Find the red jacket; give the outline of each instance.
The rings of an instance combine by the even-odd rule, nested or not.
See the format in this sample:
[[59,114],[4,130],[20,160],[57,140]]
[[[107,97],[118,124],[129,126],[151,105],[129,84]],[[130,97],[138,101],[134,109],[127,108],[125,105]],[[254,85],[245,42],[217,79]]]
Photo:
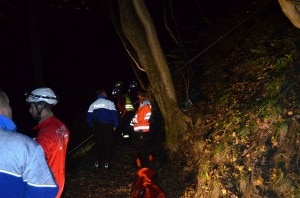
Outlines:
[[138,176],[136,181],[133,187],[133,189],[130,195],[130,198],[165,198],[166,196],[162,188],[156,184],[155,180],[156,172],[153,170],[149,168],[140,168],[142,169],[138,170]]
[[65,181],[65,164],[67,147],[69,140],[69,131],[65,125],[59,120],[55,116],[51,116],[35,127],[33,128],[39,130],[37,136],[36,141],[42,146],[45,153],[46,160],[57,182],[59,187],[59,191],[56,197],[60,197],[64,187]]
[[132,120],[131,124],[134,128],[134,131],[137,132],[149,132],[150,130],[150,120],[152,109],[151,110],[151,105],[149,101],[150,100],[145,99],[144,100],[140,102],[140,105],[136,113],[134,118]]

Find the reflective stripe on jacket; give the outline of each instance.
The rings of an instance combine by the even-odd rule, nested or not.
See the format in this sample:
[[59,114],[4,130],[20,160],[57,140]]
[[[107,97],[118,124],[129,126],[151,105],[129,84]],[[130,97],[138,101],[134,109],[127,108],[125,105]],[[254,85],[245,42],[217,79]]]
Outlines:
[[133,104],[132,106],[132,102],[128,95],[124,95],[126,101],[125,102],[125,109],[128,111],[133,111],[134,109]]
[[116,128],[117,128],[119,123],[118,122],[118,116],[117,111],[115,107],[115,105],[112,101],[101,95],[102,96],[99,96],[97,100],[92,103],[89,107],[87,114],[87,120],[89,127],[92,127],[95,121],[102,122],[100,123],[107,124],[113,124],[115,129]]
[[1,139],[0,154],[0,197],[3,198],[7,197],[12,198],[18,197],[27,198],[54,198],[58,191],[58,188],[52,176],[52,174],[45,160],[43,148],[30,138],[20,133],[0,128],[0,135]]
[[151,110],[151,105],[149,100],[146,99],[141,102],[139,107],[136,113],[134,118],[132,120],[133,125],[135,133],[136,132],[149,132],[150,130],[150,120],[152,109]]

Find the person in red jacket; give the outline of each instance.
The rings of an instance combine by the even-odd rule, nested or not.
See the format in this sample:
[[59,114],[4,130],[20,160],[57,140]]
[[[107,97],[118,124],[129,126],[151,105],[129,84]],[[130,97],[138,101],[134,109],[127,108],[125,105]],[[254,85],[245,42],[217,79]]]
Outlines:
[[56,198],[60,198],[62,194],[64,188],[65,182],[65,164],[67,147],[69,140],[69,131],[65,124],[53,115],[52,107],[59,101],[52,89],[44,87],[46,88],[39,88],[34,90],[29,94],[27,96],[26,102],[31,105],[29,111],[32,116],[39,124],[33,128],[38,131],[36,141],[41,145],[43,149],[45,154],[46,160],[50,168],[59,187],[59,190]]
[[152,133],[150,130],[150,119],[152,111],[151,105],[150,101],[146,98],[146,92],[142,90],[139,90],[138,93],[139,106],[137,112],[136,112],[134,117],[131,122],[130,125],[132,125],[134,129],[134,134],[133,141],[132,143],[136,151],[136,163],[138,168],[146,167],[147,166],[152,163],[153,159],[153,157],[151,145],[152,137]]

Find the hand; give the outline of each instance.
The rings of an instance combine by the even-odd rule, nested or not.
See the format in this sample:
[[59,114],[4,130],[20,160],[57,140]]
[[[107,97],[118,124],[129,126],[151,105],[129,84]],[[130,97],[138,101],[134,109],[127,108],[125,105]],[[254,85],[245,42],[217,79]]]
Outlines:
[[134,126],[134,124],[131,120],[130,125],[130,126]]
[[138,123],[137,122],[137,118],[133,118],[131,122],[134,124]]

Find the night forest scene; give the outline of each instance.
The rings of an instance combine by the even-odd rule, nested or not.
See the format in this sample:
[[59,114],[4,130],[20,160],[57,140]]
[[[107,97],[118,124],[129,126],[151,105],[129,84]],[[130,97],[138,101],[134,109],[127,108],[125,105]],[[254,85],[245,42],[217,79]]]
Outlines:
[[300,92],[300,2],[296,0],[227,0],[208,1],[194,0],[183,1],[177,0],[78,0],[72,1],[42,0],[0,0],[0,64],[2,69],[0,86],[9,96],[17,131],[34,138],[36,134],[32,129],[36,124],[29,114],[25,93],[39,87],[51,87],[59,98],[58,104],[53,108],[54,114],[66,124],[70,131],[66,165],[66,181],[62,198],[84,197],[107,198],[132,198],[138,171],[134,160],[131,135],[127,138],[119,137],[119,130],[114,141],[111,167],[95,169],[93,152],[94,146],[93,131],[87,126],[86,117],[89,106],[96,98],[96,89],[103,88],[107,91],[109,99],[114,100],[112,92],[117,82],[122,82],[125,94],[133,80],[139,89],[145,90],[152,106],[151,125],[153,132],[154,163],[151,167],[155,172],[155,176],[147,187],[141,187],[144,192],[155,184],[160,187],[168,198],[194,197],[199,198],[300,197],[300,169],[299,165],[300,151],[300,108],[299,104]]

